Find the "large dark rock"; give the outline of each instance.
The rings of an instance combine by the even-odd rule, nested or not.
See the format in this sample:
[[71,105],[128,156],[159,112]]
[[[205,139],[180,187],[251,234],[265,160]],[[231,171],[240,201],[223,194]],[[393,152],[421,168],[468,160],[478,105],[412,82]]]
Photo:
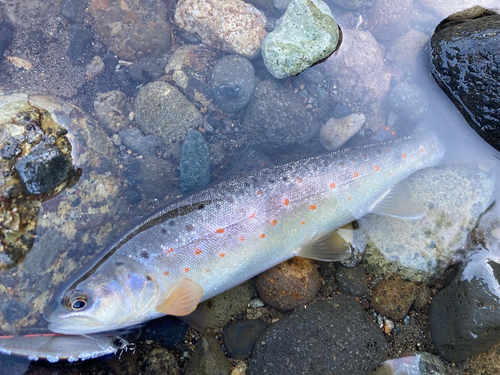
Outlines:
[[12,24],[8,22],[0,22],[0,60],[2,60],[4,52],[8,48],[12,41],[14,32],[14,29]]
[[182,150],[180,164],[180,178],[179,182],[181,191],[185,193],[195,190],[209,183],[210,179],[210,153],[206,142],[202,134],[197,130],[190,130],[187,134],[186,139],[182,147]]
[[462,19],[458,21],[445,21],[439,25],[431,39],[433,70],[432,74],[439,85],[464,116],[472,127],[489,143],[500,151],[500,82],[498,78],[500,71],[500,15],[486,15],[475,19]]
[[258,340],[250,362],[249,374],[285,374],[289,375],[302,374],[365,374],[376,367],[384,360],[386,355],[387,345],[383,334],[367,314],[357,302],[344,296],[336,295],[330,300],[310,305],[282,319],[270,327]]
[[238,358],[245,359],[250,357],[256,342],[261,334],[268,326],[268,323],[255,319],[253,320],[246,320],[233,323],[225,327],[223,331],[223,338],[228,354],[233,358]]

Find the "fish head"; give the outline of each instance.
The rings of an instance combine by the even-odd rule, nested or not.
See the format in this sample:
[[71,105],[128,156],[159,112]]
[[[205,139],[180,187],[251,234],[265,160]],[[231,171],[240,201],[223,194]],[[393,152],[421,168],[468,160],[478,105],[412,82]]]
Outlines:
[[161,291],[153,275],[148,272],[146,268],[129,258],[125,257],[109,258],[94,272],[84,279],[64,290],[59,295],[55,295],[44,311],[44,318],[50,323],[49,328],[52,332],[67,334],[80,334],[93,333],[124,328],[147,320]]

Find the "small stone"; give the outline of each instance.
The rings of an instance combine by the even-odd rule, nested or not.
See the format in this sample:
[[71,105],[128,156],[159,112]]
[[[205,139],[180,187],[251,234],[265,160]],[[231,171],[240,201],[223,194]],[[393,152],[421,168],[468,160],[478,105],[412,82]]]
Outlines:
[[86,14],[86,9],[88,4],[88,0],[63,0],[61,7],[61,14],[63,15],[71,21],[75,23],[83,24]]
[[213,336],[203,335],[201,339],[198,343],[195,350],[188,363],[184,375],[229,375],[231,371],[231,367],[224,353],[217,340]]
[[260,308],[265,306],[262,300],[258,298],[257,298],[250,300],[249,307],[252,308]]
[[368,30],[379,40],[392,40],[396,37],[403,35],[410,29],[411,23],[413,4],[413,0],[376,0],[368,10],[367,15]]
[[413,283],[400,280],[382,280],[373,288],[372,303],[373,307],[382,314],[386,315],[398,320],[403,319],[408,312],[415,298],[417,288]]
[[266,36],[262,44],[262,58],[267,69],[274,77],[279,79],[296,75],[315,63],[324,59],[334,52],[339,43],[340,29],[327,5],[321,0],[292,0],[285,13],[277,22],[274,30]]
[[248,366],[247,366],[246,362],[242,361],[240,361],[234,368],[231,373],[231,375],[246,375]]
[[271,306],[281,310],[288,311],[310,302],[316,297],[321,285],[321,279],[318,271],[313,263],[309,259],[295,257],[272,268],[264,272],[256,277],[256,287],[257,291],[264,302]]
[[144,374],[150,375],[165,374],[174,375],[178,375],[180,371],[174,354],[167,350],[162,348],[154,348],[145,358],[145,362],[146,362]]
[[428,105],[428,101],[427,96],[423,89],[418,84],[400,83],[390,90],[388,97],[388,103],[390,108],[405,121],[414,122],[418,121],[427,113]]
[[232,358],[243,359],[249,358],[254,348],[256,341],[269,325],[259,320],[248,320],[244,321],[239,321],[231,324],[224,328],[223,333],[223,339],[228,353]]
[[98,93],[94,102],[94,108],[97,116],[102,122],[110,133],[115,133],[128,128],[129,122],[127,115],[127,97],[123,92],[115,90],[102,93]]
[[363,269],[360,265],[354,267],[348,268],[342,266],[338,266],[334,275],[336,283],[341,291],[346,294],[353,296],[361,296],[367,294],[367,279]]
[[172,193],[176,187],[176,179],[171,178],[176,175],[176,167],[171,163],[158,157],[149,156],[143,158],[141,161],[141,165],[139,173],[137,177],[140,183],[141,190],[147,197],[161,199]]
[[93,80],[103,73],[105,69],[105,65],[101,57],[99,56],[95,56],[92,60],[87,69],[85,74],[88,81]]
[[69,45],[66,53],[67,55],[73,63],[82,63],[82,61],[86,55],[94,39],[94,35],[89,31],[83,27],[77,25],[73,25],[68,28]]
[[183,145],[180,162],[180,180],[179,180],[181,192],[186,193],[201,188],[210,182],[210,155],[207,143],[201,133],[197,130],[189,130]]
[[330,118],[322,127],[320,131],[320,142],[328,151],[335,151],[341,147],[362,128],[365,122],[365,116],[361,113],[355,113],[342,118]]
[[252,64],[246,58],[235,55],[225,56],[217,61],[212,71],[212,76],[210,84],[214,102],[219,108],[228,113],[235,113],[245,108],[252,96],[255,86],[255,71]]
[[261,43],[267,33],[265,29],[267,20],[263,12],[251,5],[240,0],[182,0],[177,4],[175,16],[175,23],[183,29],[190,33],[198,33],[206,46],[232,53],[239,54],[251,59],[257,56],[260,51]]
[[141,83],[148,83],[157,79],[163,74],[166,66],[169,59],[169,55],[165,55],[157,58],[151,57],[145,57],[140,59],[132,65],[128,67],[127,72],[131,79],[136,82]]
[[430,288],[423,284],[417,287],[417,292],[415,298],[414,304],[414,308],[419,311],[424,310],[428,305],[431,296],[431,292]]
[[160,137],[152,135],[144,136],[140,130],[136,128],[131,128],[123,130],[119,133],[121,138],[122,143],[136,153],[140,155],[147,156],[156,156],[164,150],[166,146],[164,140]]
[[390,320],[388,319],[384,319],[383,328],[385,334],[390,334],[390,333],[394,328],[394,323]]
[[10,45],[12,41],[14,33],[14,28],[12,24],[8,22],[0,22],[0,60],[2,60],[5,51]]

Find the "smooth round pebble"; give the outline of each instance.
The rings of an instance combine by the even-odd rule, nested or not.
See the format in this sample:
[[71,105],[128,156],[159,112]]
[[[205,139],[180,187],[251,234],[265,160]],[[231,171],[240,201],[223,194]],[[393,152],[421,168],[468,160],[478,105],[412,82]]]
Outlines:
[[372,304],[375,309],[383,315],[386,315],[395,319],[403,319],[408,312],[414,300],[417,289],[416,285],[413,283],[401,280],[382,280],[377,284],[373,290],[372,299]]
[[428,101],[427,96],[423,89],[418,84],[401,83],[391,89],[388,95],[388,100],[390,108],[403,119],[413,122],[420,120],[426,113],[428,108]]
[[320,142],[328,151],[334,151],[338,149],[342,146],[361,129],[365,122],[365,116],[360,113],[355,113],[342,118],[330,118],[325,125],[323,125],[320,131]]
[[360,265],[354,267],[348,268],[341,266],[337,266],[335,274],[335,280],[338,287],[343,293],[353,296],[361,296],[367,294],[367,278],[365,273],[363,269]]

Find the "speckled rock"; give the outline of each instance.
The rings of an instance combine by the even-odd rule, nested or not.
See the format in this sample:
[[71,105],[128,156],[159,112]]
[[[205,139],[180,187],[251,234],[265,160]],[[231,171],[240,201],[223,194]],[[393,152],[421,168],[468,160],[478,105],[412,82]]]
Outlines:
[[450,375],[454,372],[438,357],[429,353],[416,351],[412,352],[404,352],[400,358],[387,360],[376,370],[369,374],[373,375]]
[[401,280],[382,280],[377,284],[373,290],[372,299],[372,304],[374,308],[382,314],[398,320],[403,319],[408,312],[415,299],[417,289],[416,285],[410,282],[406,282]]
[[328,151],[335,151],[341,147],[362,128],[365,122],[365,116],[361,113],[355,113],[342,118],[330,118],[322,127],[319,134],[321,143]]
[[231,367],[218,341],[212,336],[204,335],[198,343],[195,350],[188,363],[184,375],[229,375],[231,371]]
[[231,324],[224,328],[223,333],[223,339],[228,353],[232,358],[245,359],[249,358],[254,348],[256,342],[263,331],[268,328],[269,324],[259,320],[247,320],[243,321],[239,321]]
[[272,268],[262,273],[256,277],[256,289],[263,301],[269,305],[278,309],[288,311],[310,302],[316,297],[321,285],[321,279],[316,267],[310,260],[303,258],[295,257]]
[[259,144],[263,144],[275,146],[284,146],[296,143],[303,143],[307,141],[317,134],[320,126],[306,109],[299,97],[295,95],[277,82],[267,80],[261,82],[255,89],[254,93],[248,105],[243,122],[244,131],[248,134],[253,141]]
[[368,29],[378,40],[391,40],[406,33],[410,29],[411,23],[413,4],[413,0],[376,0],[367,12],[367,19]]
[[421,86],[414,84],[404,82],[397,85],[388,92],[388,102],[389,108],[401,118],[404,122],[417,122],[427,113],[428,107],[428,102],[427,95]]
[[166,52],[170,46],[170,26],[166,20],[167,16],[166,4],[160,0],[143,1],[137,0],[91,0],[88,8],[93,22],[91,23],[95,31],[101,38],[108,48],[122,59],[135,61],[138,57],[148,56],[160,56]]
[[359,220],[361,232],[366,235],[367,246],[364,259],[368,272],[386,277],[399,275],[405,279],[417,282],[431,282],[442,274],[458,249],[464,245],[469,231],[474,227],[476,218],[486,209],[494,188],[494,174],[474,165],[449,165],[449,166],[426,169],[417,172],[408,178],[409,189],[413,196],[423,204],[426,209],[425,217],[417,221],[411,221],[376,215],[367,216]]
[[431,296],[431,291],[429,287],[423,284],[417,286],[417,291],[415,295],[415,300],[413,304],[415,310],[420,311],[424,310],[429,304],[429,303]]
[[180,0],[176,8],[175,21],[178,26],[190,33],[198,33],[206,46],[242,55],[249,58],[256,57],[260,51],[261,43],[267,33],[265,29],[267,21],[266,16],[257,8],[240,0]]
[[142,191],[148,198],[156,198],[160,199],[164,198],[172,192],[176,188],[177,180],[172,177],[176,175],[176,169],[174,165],[168,161],[154,156],[143,157],[141,161],[141,165],[139,173],[137,177]]
[[183,142],[189,129],[196,129],[201,126],[203,120],[201,115],[194,105],[189,102],[175,87],[165,82],[159,81],[145,85],[141,88],[136,97],[134,104],[136,119],[139,126],[145,133],[160,136],[165,140],[168,154],[179,161],[181,148]]
[[171,76],[174,83],[189,100],[199,102],[203,107],[213,108],[210,82],[212,70],[215,65],[220,52],[196,45],[184,45],[177,49],[170,58],[164,71]]
[[360,265],[356,265],[358,266],[348,268],[341,266],[337,266],[334,275],[335,280],[338,287],[343,293],[353,296],[361,296],[367,294],[367,280],[366,275],[363,269]]
[[208,146],[202,134],[197,130],[189,130],[183,145],[180,162],[180,177],[179,181],[181,192],[186,193],[198,189],[209,183],[210,179],[210,156]]
[[86,10],[88,4],[88,0],[63,0],[61,7],[61,14],[73,22],[82,24],[85,20]]
[[188,324],[185,323],[176,317],[172,316],[168,316],[157,319],[147,322],[141,329],[141,340],[151,340],[159,344],[163,348],[170,350],[177,350],[182,344],[189,328]]
[[162,153],[165,149],[165,144],[164,140],[160,137],[152,135],[144,136],[140,130],[136,128],[131,128],[123,130],[119,133],[121,142],[124,146],[130,149],[134,152],[140,155],[147,156],[157,156]]
[[432,0],[420,0],[420,3],[426,7],[433,10],[441,16],[446,17],[454,13],[476,6],[481,6],[485,8],[492,9],[500,10],[498,4],[496,0],[442,0],[438,1]]
[[321,0],[292,0],[285,13],[278,21],[273,31],[267,35],[262,44],[262,58],[267,69],[274,77],[279,79],[299,74],[308,67],[330,55],[338,47],[340,36],[340,29],[334,19],[328,6]]
[[128,128],[129,124],[127,113],[127,97],[123,92],[115,90],[103,93],[98,93],[94,102],[94,108],[97,116],[102,122],[110,133],[115,133]]
[[245,108],[249,101],[253,93],[255,86],[255,71],[252,64],[245,57],[234,55],[229,56],[225,56],[218,60],[212,72],[212,76],[210,84],[213,99],[216,105],[225,112],[230,113],[235,113]]
[[180,371],[174,354],[167,350],[162,348],[155,348],[145,357],[146,361],[146,365],[144,370],[144,374],[150,375],[165,374],[174,375],[178,375]]
[[329,0],[326,2],[329,2],[343,7],[350,10],[357,10],[365,6],[369,6],[373,4],[373,0]]
[[387,48],[386,58],[389,64],[394,66],[410,76],[416,71],[418,64],[418,56],[420,52],[429,39],[429,36],[419,31],[412,29],[410,29],[406,34],[394,40],[394,42]]
[[311,305],[283,318],[268,329],[258,340],[250,362],[249,375],[272,374],[287,374],[291,375],[308,374],[361,374],[366,373],[374,368],[386,357],[387,344],[383,334],[358,303],[353,300],[343,296],[336,295],[331,300],[319,302]]
[[372,103],[383,98],[389,89],[391,76],[386,70],[383,53],[376,40],[370,32],[365,31],[347,30],[343,30],[343,40],[338,52],[328,58],[325,64],[325,72],[330,78],[331,86],[335,88],[332,94],[334,99],[339,102],[357,110],[354,106],[360,101],[366,104]]
[[471,356],[468,362],[470,373],[477,375],[485,375],[496,374],[500,373],[500,343],[490,349],[482,353],[475,355]]

